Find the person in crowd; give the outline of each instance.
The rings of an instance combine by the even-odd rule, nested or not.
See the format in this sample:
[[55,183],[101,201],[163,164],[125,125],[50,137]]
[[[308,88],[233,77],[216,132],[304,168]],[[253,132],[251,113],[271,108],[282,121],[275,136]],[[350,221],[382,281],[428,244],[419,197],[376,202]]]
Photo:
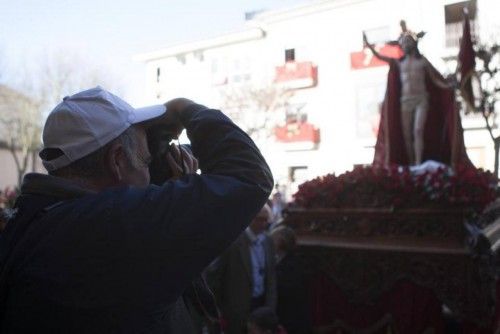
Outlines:
[[281,322],[285,327],[289,334],[303,334],[310,333],[311,329],[311,325],[309,313],[307,290],[307,272],[305,267],[301,260],[296,253],[296,239],[295,232],[289,227],[281,225],[272,230],[270,234],[276,250],[276,256],[277,260],[276,269],[277,293],[277,307],[276,312]]
[[273,213],[273,226],[277,224],[282,220],[283,216],[283,210],[285,209],[286,205],[283,194],[280,190],[280,185],[276,183],[274,192],[272,196],[272,205],[271,205]]
[[265,305],[275,310],[276,302],[275,253],[271,239],[267,236],[266,232],[271,221],[272,213],[271,208],[266,204],[255,217],[249,227],[240,236],[207,270],[208,281],[212,287],[226,324],[226,334],[240,334],[246,331],[246,322],[252,310]]
[[[231,244],[245,229],[266,202],[273,185],[271,172],[256,146],[247,135],[219,111],[210,109],[186,99],[174,99],[163,105],[135,109],[118,97],[98,87],[65,98],[48,116],[43,131],[44,147],[40,155],[49,175],[31,174],[25,176],[15,208],[16,214],[9,220],[0,240],[0,333],[140,333],[164,333],[169,319],[169,311],[195,277]],[[148,168],[151,158],[147,145],[146,129],[159,124],[170,130],[174,139],[185,128],[192,145],[193,155],[198,159],[201,174],[190,174],[159,186],[149,185],[150,174]]]
[[247,334],[288,334],[284,327],[279,324],[279,320],[276,314],[271,308],[267,307],[260,307],[253,311],[250,316],[247,322]]

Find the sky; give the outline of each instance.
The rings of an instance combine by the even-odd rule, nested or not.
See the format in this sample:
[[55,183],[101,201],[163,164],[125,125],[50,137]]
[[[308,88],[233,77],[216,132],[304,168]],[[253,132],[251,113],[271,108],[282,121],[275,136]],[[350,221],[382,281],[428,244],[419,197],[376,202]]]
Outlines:
[[[159,0],[0,0],[0,55],[3,67],[12,70],[28,64],[35,64],[48,55],[60,53],[77,55],[114,73],[119,75],[126,95],[134,102],[139,100],[144,79],[144,66],[132,60],[133,55],[158,49],[180,43],[216,36],[223,33],[240,29],[244,26],[244,13],[248,11],[289,7],[308,1],[302,0]],[[12,79],[3,75],[4,84]]]

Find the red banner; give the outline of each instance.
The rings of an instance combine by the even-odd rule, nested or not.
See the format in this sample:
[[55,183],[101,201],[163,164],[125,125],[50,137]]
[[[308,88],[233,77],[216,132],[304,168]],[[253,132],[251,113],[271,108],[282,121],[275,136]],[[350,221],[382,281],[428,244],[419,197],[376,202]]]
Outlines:
[[474,94],[472,86],[472,79],[475,72],[475,53],[474,49],[471,35],[470,22],[467,13],[465,13],[464,18],[463,29],[463,33],[462,38],[460,42],[460,48],[458,56],[458,60],[460,72],[460,88],[462,96],[466,101],[471,109],[474,105]]

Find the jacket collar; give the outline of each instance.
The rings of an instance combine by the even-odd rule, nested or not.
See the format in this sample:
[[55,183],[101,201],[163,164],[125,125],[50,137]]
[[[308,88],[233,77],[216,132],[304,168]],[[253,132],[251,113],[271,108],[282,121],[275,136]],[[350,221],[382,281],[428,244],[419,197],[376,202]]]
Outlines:
[[265,232],[259,234],[255,234],[251,229],[250,227],[247,227],[245,231],[246,235],[251,243],[262,242],[265,238]]
[[34,195],[51,196],[63,199],[70,199],[84,196],[95,192],[84,188],[77,184],[69,180],[63,178],[37,173],[29,173],[24,178],[21,187],[21,195]]

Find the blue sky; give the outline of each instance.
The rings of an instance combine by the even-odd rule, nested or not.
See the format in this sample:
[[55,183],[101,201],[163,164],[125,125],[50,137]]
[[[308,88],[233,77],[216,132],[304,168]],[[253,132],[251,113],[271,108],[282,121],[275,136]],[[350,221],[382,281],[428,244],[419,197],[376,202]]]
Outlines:
[[[26,63],[36,63],[45,53],[72,52],[105,66],[109,65],[127,81],[126,91],[134,90],[141,82],[143,69],[141,65],[133,62],[131,58],[135,54],[187,41],[195,40],[238,29],[244,25],[244,12],[261,9],[273,9],[292,6],[308,0],[216,0],[206,1],[184,0],[72,0],[0,0],[0,54],[4,62],[13,67]],[[128,95],[134,96],[130,91]]]

